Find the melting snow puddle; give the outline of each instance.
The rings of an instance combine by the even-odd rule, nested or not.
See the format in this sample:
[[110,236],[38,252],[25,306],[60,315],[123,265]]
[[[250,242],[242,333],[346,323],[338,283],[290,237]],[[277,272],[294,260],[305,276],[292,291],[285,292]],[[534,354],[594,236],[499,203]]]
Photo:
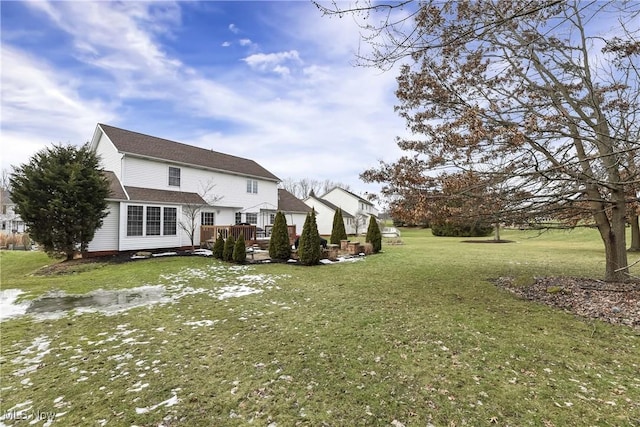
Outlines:
[[[18,289],[6,289],[0,291],[0,321],[23,315],[32,315],[36,320],[57,319],[63,317],[72,311],[76,314],[97,312],[108,315],[119,313],[136,307],[172,303],[187,295],[206,294],[219,300],[261,293],[266,289],[280,289],[276,285],[277,279],[290,276],[286,275],[246,274],[253,269],[248,266],[212,266],[203,269],[187,268],[175,274],[160,275],[160,279],[170,284],[150,285],[114,291],[97,290],[81,295],[69,295],[63,292],[51,292],[33,300],[17,302],[18,297],[25,292]],[[197,288],[186,286],[193,279],[206,280],[216,283],[225,283],[220,287],[212,289]]]

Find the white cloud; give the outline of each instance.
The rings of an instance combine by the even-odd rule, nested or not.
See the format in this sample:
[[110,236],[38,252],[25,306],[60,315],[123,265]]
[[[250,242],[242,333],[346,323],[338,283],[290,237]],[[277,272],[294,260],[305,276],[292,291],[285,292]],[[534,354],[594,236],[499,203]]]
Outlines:
[[[96,121],[115,124],[136,123],[135,114],[119,117],[116,113],[118,105],[132,99],[162,101],[163,108],[193,117],[209,118],[235,124],[233,131],[171,127],[161,122],[127,125],[131,129],[254,159],[280,177],[327,179],[349,183],[356,191],[372,188],[359,182],[358,175],[382,158],[389,160],[397,157],[393,139],[403,127],[401,120],[393,113],[395,73],[382,74],[376,70],[351,67],[353,44],[344,40],[356,40],[357,28],[321,18],[316,14],[304,14],[287,17],[288,7],[280,7],[279,26],[297,31],[292,40],[299,44],[277,52],[252,54],[242,59],[250,68],[230,66],[212,77],[168,54],[156,38],[157,34],[170,32],[181,16],[174,3],[167,4],[158,21],[153,20],[158,13],[147,3],[71,2],[40,3],[36,5],[74,39],[72,56],[108,75],[107,90],[99,94],[100,99],[86,99],[81,96],[80,86],[90,84],[86,79],[80,81],[49,64],[38,63],[31,59],[21,59],[24,70],[16,69],[15,76],[34,72],[46,93],[27,98],[25,109],[16,98],[5,98],[4,91],[11,84],[3,74],[3,144],[5,144],[5,111],[12,113],[10,117],[11,141],[22,142],[34,135],[48,135],[42,144],[56,142],[61,138],[82,142],[91,137]],[[56,117],[58,104],[65,103],[59,99],[68,99],[64,117]],[[30,122],[28,117],[39,113],[43,119]],[[257,44],[244,38],[246,46],[257,49]],[[41,129],[32,128],[36,121]]]
[[231,23],[233,24],[229,24],[228,28],[232,33],[237,34],[241,31],[239,29],[235,24]]
[[226,41],[221,44],[222,47],[227,47],[231,46],[231,42]]
[[47,63],[32,57],[5,43],[2,48],[1,57],[3,64],[11,64],[11,67],[3,67],[2,84],[3,89],[1,126],[2,132],[2,169],[24,163],[36,152],[53,143],[65,143],[82,144],[87,141],[97,121],[109,121],[115,117],[114,107],[96,99],[85,99],[78,92],[79,79],[52,67]]
[[244,38],[239,40],[239,44],[242,46],[250,46],[252,45],[252,41],[250,39]]
[[290,69],[282,64],[287,63],[301,64],[302,62],[297,51],[292,49],[291,51],[265,54],[263,53],[254,54],[244,58],[243,61],[247,63],[252,68],[261,71],[271,71],[280,74],[290,74]]

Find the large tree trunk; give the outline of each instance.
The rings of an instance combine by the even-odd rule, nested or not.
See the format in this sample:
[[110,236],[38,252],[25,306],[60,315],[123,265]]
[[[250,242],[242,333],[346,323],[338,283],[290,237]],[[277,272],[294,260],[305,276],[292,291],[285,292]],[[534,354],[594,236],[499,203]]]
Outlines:
[[497,222],[495,224],[495,229],[494,240],[499,242],[501,240],[500,233],[500,224],[501,223]]
[[610,220],[604,210],[595,215],[597,226],[605,247],[606,266],[605,277],[605,281],[624,281],[628,279],[628,265],[626,245],[626,230],[625,207],[623,202],[622,207],[618,203],[612,208]]
[[640,251],[640,216],[636,215],[632,215],[630,219],[631,231],[631,245],[628,251],[636,252]]

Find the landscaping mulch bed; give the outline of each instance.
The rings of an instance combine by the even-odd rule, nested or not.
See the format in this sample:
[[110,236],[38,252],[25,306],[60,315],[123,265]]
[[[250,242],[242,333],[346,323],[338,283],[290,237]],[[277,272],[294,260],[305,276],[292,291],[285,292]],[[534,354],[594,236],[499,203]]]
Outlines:
[[586,278],[564,277],[554,277],[536,278],[534,283],[530,285],[517,285],[512,277],[501,277],[495,280],[496,285],[522,298],[538,302],[554,307],[559,308],[583,317],[599,319],[614,324],[626,325],[640,330],[640,281],[619,283],[605,282]]

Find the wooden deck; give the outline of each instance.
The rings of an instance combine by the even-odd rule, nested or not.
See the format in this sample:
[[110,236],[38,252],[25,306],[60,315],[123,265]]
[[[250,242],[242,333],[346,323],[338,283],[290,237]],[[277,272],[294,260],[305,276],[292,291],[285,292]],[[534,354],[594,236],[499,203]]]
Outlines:
[[[247,246],[255,244],[260,240],[264,240],[270,237],[272,226],[267,226],[265,231],[258,233],[257,227],[253,225],[213,225],[211,226],[201,226],[200,239],[202,246],[206,246],[208,241],[215,241],[219,233],[225,240],[231,235],[236,241],[242,233]],[[291,245],[295,241],[296,235],[296,225],[292,225],[288,227],[289,238]]]

